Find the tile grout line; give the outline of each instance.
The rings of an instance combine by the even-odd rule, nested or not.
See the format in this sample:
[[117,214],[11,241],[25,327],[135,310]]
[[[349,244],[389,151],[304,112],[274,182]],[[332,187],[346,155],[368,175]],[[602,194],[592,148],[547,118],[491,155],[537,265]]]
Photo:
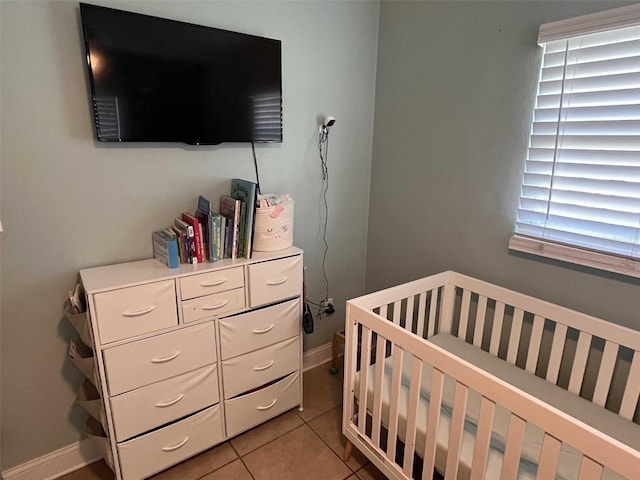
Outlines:
[[[348,463],[344,460],[340,454],[336,452],[328,443],[312,426],[305,422],[311,430],[329,449],[333,453],[334,453],[347,468],[349,471],[349,473],[343,480],[349,479],[352,475],[359,479],[357,473],[365,468],[370,462],[368,461],[363,465],[361,465],[358,469],[354,470],[350,467]],[[327,413],[331,411],[331,408],[325,412],[315,417],[310,420],[314,420]],[[336,408],[341,405],[336,406],[332,408]]]
[[230,440],[229,439],[229,443],[231,447],[235,452],[238,456],[238,458],[246,470],[249,474],[252,480],[256,480],[256,479],[252,472],[247,465],[244,460],[244,455],[240,455],[238,451],[234,445],[232,444]]

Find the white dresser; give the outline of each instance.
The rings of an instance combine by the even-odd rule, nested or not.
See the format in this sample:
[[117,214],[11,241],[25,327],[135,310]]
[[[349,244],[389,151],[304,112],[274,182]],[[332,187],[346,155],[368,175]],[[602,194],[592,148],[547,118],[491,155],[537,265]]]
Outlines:
[[302,407],[302,339],[301,334],[303,257],[301,249],[293,247],[276,252],[255,252],[252,259],[222,260],[213,264],[185,265],[170,270],[153,259],[80,270],[80,277],[87,299],[88,313],[68,316],[87,345],[75,344],[76,362],[88,378],[79,393],[78,400],[91,414],[86,427],[87,433],[103,450],[105,459],[119,479],[132,480],[148,477],[294,407]]

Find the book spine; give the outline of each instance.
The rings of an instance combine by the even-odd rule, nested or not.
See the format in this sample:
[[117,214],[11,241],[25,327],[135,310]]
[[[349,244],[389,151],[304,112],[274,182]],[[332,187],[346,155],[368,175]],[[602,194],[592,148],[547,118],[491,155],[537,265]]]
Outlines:
[[176,234],[176,238],[178,245],[180,263],[189,263],[187,254],[185,232],[178,227],[174,225],[172,228]]
[[233,237],[232,246],[233,250],[232,255],[232,259],[238,258],[238,251],[240,231],[240,224],[241,202],[237,200],[236,205],[234,212],[233,225]]
[[211,219],[211,252],[212,262],[218,261],[220,257],[219,258],[220,226],[220,218],[212,214]]
[[219,240],[219,258],[226,258],[226,246],[225,239],[226,241],[227,224],[227,220],[225,216],[220,216],[220,224],[221,224]]
[[188,253],[189,263],[197,263],[196,248],[195,237],[193,227],[187,226],[186,236],[188,245]]
[[246,226],[246,201],[240,201],[240,217],[239,221],[238,242],[238,257],[246,257],[246,234],[245,230]]
[[153,237],[153,243],[154,257],[166,266],[170,268],[177,268],[179,265],[179,261],[177,244],[175,239],[168,238],[160,232],[154,232]]
[[194,234],[195,250],[195,258],[198,259],[192,263],[203,263],[203,254],[202,237],[199,225],[199,221],[194,217],[187,213],[182,213],[182,220],[191,226]]
[[247,207],[247,214],[246,237],[246,241],[245,254],[246,258],[250,259],[252,255],[253,246],[253,239],[255,224],[255,207],[248,204]]
[[187,259],[187,263],[197,263],[196,248],[194,231],[193,227],[185,222],[179,218],[176,218],[175,223],[176,227],[177,226],[185,232],[185,239]]
[[233,219],[227,219],[227,224],[225,244],[225,258],[231,258],[231,259],[235,258],[233,255],[234,227],[233,229]]

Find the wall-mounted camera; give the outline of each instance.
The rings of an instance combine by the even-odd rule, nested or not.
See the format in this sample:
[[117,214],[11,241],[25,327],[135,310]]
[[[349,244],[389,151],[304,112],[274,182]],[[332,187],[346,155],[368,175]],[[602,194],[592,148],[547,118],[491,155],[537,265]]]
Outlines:
[[326,116],[324,119],[322,127],[330,127],[334,125],[336,120],[335,117],[331,116]]

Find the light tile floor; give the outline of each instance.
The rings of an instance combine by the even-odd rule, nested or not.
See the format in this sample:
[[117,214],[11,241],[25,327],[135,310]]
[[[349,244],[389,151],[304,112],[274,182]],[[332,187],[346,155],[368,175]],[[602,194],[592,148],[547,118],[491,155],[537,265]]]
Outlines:
[[[382,480],[386,478],[355,448],[349,463],[342,460],[345,440],[341,433],[342,371],[336,375],[329,374],[329,363],[304,372],[304,411],[294,409],[272,420],[202,453],[154,476],[153,480],[350,480]],[[64,480],[111,480],[115,477],[112,472],[102,460],[60,478]]]

